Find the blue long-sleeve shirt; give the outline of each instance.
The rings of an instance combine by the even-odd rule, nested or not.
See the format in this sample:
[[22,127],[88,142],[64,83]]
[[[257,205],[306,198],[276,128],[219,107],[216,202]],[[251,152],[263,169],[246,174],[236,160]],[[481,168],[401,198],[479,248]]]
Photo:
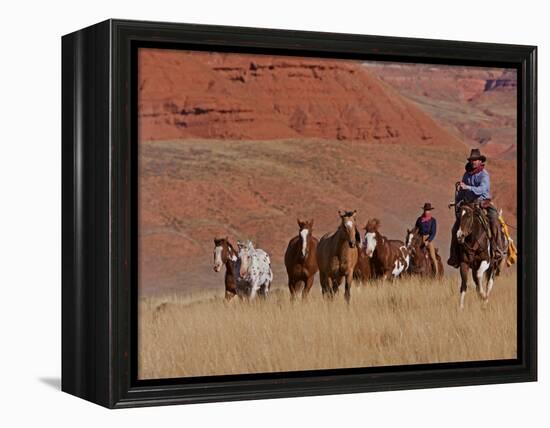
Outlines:
[[482,200],[491,199],[490,188],[490,177],[488,172],[484,169],[476,174],[465,173],[462,180],[468,187],[459,191],[457,195],[457,202],[463,200],[467,202],[473,202]]
[[428,241],[431,242],[435,238],[437,230],[437,223],[435,218],[433,216],[430,220],[422,221],[422,217],[418,217],[415,226],[419,231],[420,235],[428,235]]

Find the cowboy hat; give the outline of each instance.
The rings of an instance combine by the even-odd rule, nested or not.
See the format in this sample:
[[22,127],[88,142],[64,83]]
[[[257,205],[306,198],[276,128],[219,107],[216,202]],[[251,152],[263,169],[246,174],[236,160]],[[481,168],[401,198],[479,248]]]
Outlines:
[[427,202],[426,202],[422,208],[425,211],[433,210],[435,208],[433,207],[432,207],[431,203]]
[[483,162],[487,161],[486,160],[486,157],[480,153],[480,150],[476,148],[474,148],[473,150],[472,148],[470,155],[467,159],[469,161],[476,160],[480,160]]

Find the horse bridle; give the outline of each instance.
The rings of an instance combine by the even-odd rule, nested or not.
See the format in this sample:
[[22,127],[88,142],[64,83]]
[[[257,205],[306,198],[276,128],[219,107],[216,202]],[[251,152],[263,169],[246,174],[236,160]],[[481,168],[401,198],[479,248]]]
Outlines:
[[[354,230],[355,228],[354,239],[356,248],[361,249],[363,243],[361,237],[361,233],[358,231],[357,226],[354,222]],[[340,226],[347,234],[345,225],[341,224]]]
[[[461,245],[466,249],[471,252],[475,252],[479,249],[480,245],[479,238],[475,240],[475,241],[472,245],[468,244],[465,239],[462,243],[458,244]],[[471,213],[471,218],[469,221],[470,225],[470,229],[474,229],[473,228],[474,219],[476,215],[475,208],[468,206],[464,208],[461,206],[464,205],[460,203],[459,206],[462,209],[466,209],[470,211]],[[466,238],[472,234],[473,230],[470,230],[470,232],[465,238]]]

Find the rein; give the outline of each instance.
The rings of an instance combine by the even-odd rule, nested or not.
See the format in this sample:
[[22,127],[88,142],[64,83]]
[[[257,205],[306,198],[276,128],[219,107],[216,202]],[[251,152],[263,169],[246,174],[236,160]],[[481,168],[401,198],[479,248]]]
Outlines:
[[[471,219],[468,220],[470,224],[471,231],[468,237],[472,235],[474,231],[473,227],[475,223],[475,218],[477,218],[482,231],[487,235],[487,238],[490,238],[490,235],[485,228],[484,220],[478,212],[472,211]],[[459,245],[464,247],[468,252],[472,253],[476,253],[479,249],[481,245],[479,241],[482,236],[483,235],[479,235],[477,239],[472,244],[468,244],[465,239],[463,243]]]
[[475,241],[473,245],[470,245],[466,243],[466,241],[463,242],[465,243],[459,244],[462,245],[467,250],[474,253],[478,250],[481,244],[479,243],[479,239]]

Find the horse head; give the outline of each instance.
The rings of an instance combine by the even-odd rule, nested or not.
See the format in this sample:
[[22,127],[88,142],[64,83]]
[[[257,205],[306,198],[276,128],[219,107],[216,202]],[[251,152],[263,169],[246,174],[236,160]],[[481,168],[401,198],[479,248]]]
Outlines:
[[239,251],[238,252],[238,257],[240,260],[240,276],[244,278],[247,274],[249,269],[251,256],[255,249],[251,241],[249,240],[243,242],[239,241],[237,243]]
[[340,211],[339,209],[338,213],[341,219],[341,227],[346,234],[348,242],[350,248],[354,248],[361,243],[361,238],[356,226],[356,210],[352,211]]
[[379,234],[378,230],[380,225],[380,220],[373,218],[374,219],[369,219],[365,227],[365,231],[366,253],[369,258],[372,258],[377,245]]
[[409,249],[411,248],[414,237],[414,229],[407,229],[407,230],[404,242],[405,242],[406,247]]
[[228,239],[228,237],[222,238],[214,238],[214,259],[213,270],[218,273],[221,269],[222,265],[226,264],[229,260],[236,261],[237,259],[236,252],[231,244]]
[[419,231],[416,227],[412,229],[407,229],[407,231],[405,239],[405,245],[409,251],[410,251],[414,252],[417,247],[421,246],[422,242],[419,232]]
[[474,224],[475,214],[475,208],[473,204],[467,203],[461,203],[459,207],[459,227],[456,233],[457,240],[461,244],[463,244],[468,236],[472,233]]
[[299,228],[299,234],[302,244],[302,254],[304,258],[307,256],[309,249],[308,250],[309,237],[312,236],[312,231],[314,220],[312,219],[304,221],[297,219],[297,221]]

